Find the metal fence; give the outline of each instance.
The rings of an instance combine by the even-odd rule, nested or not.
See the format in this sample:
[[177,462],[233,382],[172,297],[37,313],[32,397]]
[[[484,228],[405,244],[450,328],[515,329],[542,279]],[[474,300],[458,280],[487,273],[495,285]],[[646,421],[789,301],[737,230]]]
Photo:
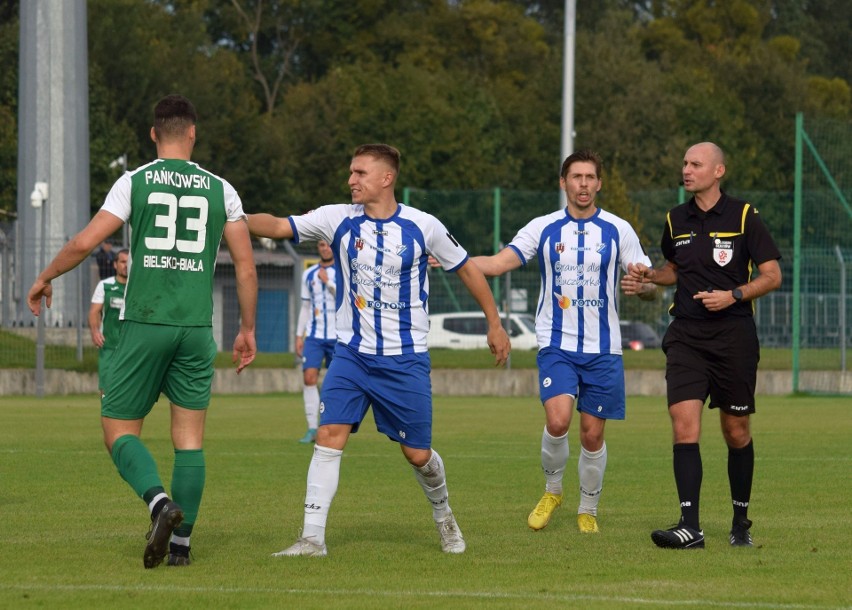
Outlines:
[[793,390],[805,392],[836,392],[835,388],[820,377],[800,375],[802,371],[825,368],[824,351],[820,349],[826,344],[837,346],[841,369],[846,371],[846,348],[848,344],[847,269],[852,250],[852,122],[837,120],[806,120],[800,112],[796,121],[794,210],[791,225],[793,233],[792,311],[793,349]]
[[[558,200],[554,193],[481,191],[461,192],[409,191],[410,204],[437,215],[471,255],[490,254],[512,239],[515,234],[530,218],[553,210]],[[842,261],[852,258],[852,250],[824,248],[804,251],[801,293],[801,347],[811,350],[833,350],[829,358],[819,358],[820,366],[836,369],[846,365],[841,353],[852,340],[852,330],[845,323],[852,313],[846,294],[847,265]],[[258,345],[261,352],[282,353],[291,351],[300,298],[298,285],[302,270],[316,259],[315,244],[266,243],[266,248],[258,242],[255,249],[260,291],[258,303]],[[28,286],[20,286],[16,280],[17,256],[34,256],[31,249],[17,248],[14,223],[0,225],[0,310],[2,314],[0,352],[2,366],[33,367],[37,326],[25,303]],[[45,339],[45,367],[68,367],[87,358],[95,358],[86,319],[91,295],[98,280],[96,263],[93,258],[55,284],[57,302],[61,303],[64,281],[80,285],[81,303],[66,303],[46,316]],[[782,247],[783,289],[756,301],[756,322],[763,347],[790,348],[793,334],[792,247]],[[238,326],[238,310],[233,269],[227,250],[222,249],[216,266],[213,331],[220,350],[228,351]],[[539,274],[535,261],[505,278],[492,280],[492,288],[501,307],[534,313],[539,293]],[[430,269],[430,312],[435,313],[476,310],[477,306],[455,274]],[[667,310],[673,294],[668,288],[657,301],[649,303],[622,296],[618,305],[621,319],[646,322],[662,336],[670,320]],[[661,262],[657,241],[666,210],[672,206],[672,191],[660,191],[656,198],[653,193],[643,193],[641,208],[647,235],[645,245],[655,263]],[[789,217],[775,210],[765,218],[779,243],[788,244],[789,226],[775,226]],[[761,193],[755,198],[767,205],[784,205],[792,199],[786,194]],[[830,283],[822,279],[828,274],[834,278]]]
[[[23,256],[33,256],[31,245],[21,248],[15,237],[15,223],[0,225],[0,367],[15,368],[35,367],[37,351],[41,345],[46,368],[91,368],[97,357],[87,320],[92,295],[99,280],[98,267],[93,255],[77,268],[54,282],[53,307],[43,313],[44,327],[40,331],[37,318],[31,314],[26,304],[26,296],[30,286],[23,286],[19,278],[19,262]],[[316,246],[312,244],[293,245],[287,242],[261,244],[256,242],[254,252],[259,281],[257,338],[259,351],[270,353],[286,353],[292,351],[293,339],[300,301],[299,283],[302,271],[317,259]],[[228,250],[223,247],[218,254],[214,284],[213,334],[220,351],[229,351],[239,325],[239,310],[233,266]],[[67,287],[72,283],[82,298],[71,302],[67,301]],[[61,244],[49,244],[59,250]]]

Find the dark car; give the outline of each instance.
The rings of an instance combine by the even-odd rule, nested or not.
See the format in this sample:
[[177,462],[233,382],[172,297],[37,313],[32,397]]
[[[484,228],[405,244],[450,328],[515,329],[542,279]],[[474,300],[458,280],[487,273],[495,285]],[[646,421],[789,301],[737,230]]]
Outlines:
[[622,349],[639,350],[650,348],[661,348],[661,338],[653,328],[644,322],[621,320],[620,326],[622,341]]

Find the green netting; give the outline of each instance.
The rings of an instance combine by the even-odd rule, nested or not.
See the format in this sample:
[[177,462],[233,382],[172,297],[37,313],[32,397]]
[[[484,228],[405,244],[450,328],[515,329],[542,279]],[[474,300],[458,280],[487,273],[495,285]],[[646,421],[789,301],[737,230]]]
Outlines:
[[[762,348],[791,350],[795,391],[844,391],[843,382],[852,388],[852,380],[836,373],[846,368],[845,349],[852,339],[852,305],[846,297],[847,268],[852,262],[852,166],[852,123],[826,120],[809,122],[799,131],[799,160],[795,192],[736,191],[731,194],[748,200],[757,208],[782,252],[783,287],[756,302],[756,320]],[[469,191],[445,191],[405,188],[403,201],[439,217],[471,255],[490,255],[509,242],[530,219],[558,209],[559,191],[537,192],[496,189]],[[628,192],[629,203],[639,212],[640,236],[654,264],[662,263],[659,241],[667,210],[685,197],[676,189]],[[514,311],[535,312],[539,289],[539,274],[536,261],[491,284],[501,309],[511,306]],[[432,271],[430,306],[431,313],[476,310],[477,306],[455,274]],[[667,311],[672,297],[670,288],[654,304],[634,299],[620,298],[619,309],[621,319],[647,322],[662,335],[670,321]],[[606,190],[600,194],[599,206],[607,209]]]
[[[558,192],[513,191],[500,189],[476,191],[442,191],[407,188],[403,198],[408,204],[433,214],[441,220],[471,255],[491,254],[512,239],[519,229],[533,218],[556,210],[559,204]],[[782,251],[781,267],[786,281],[782,289],[759,300],[756,305],[756,320],[762,345],[769,348],[790,348],[792,344],[792,330],[793,193],[759,192],[735,192],[753,203],[759,210]],[[659,241],[667,211],[685,196],[676,189],[630,192],[628,198],[638,211],[643,227],[640,235],[648,254],[656,266],[662,263]],[[512,294],[512,311],[534,312],[539,294],[539,271],[536,261],[511,273],[510,277],[492,281],[492,288],[501,310],[507,308],[506,296]],[[431,283],[430,312],[435,313],[476,310],[477,306],[455,274],[433,271]],[[667,287],[657,301],[649,303],[633,298],[621,298],[618,306],[621,320],[646,322],[662,335],[670,322],[668,308],[672,300],[673,290]],[[606,210],[606,193],[602,191],[598,204]]]
[[795,217],[793,242],[794,252],[792,319],[794,390],[805,392],[851,393],[852,388],[844,375],[824,375],[817,371],[847,371],[846,350],[852,337],[852,304],[849,299],[847,285],[852,258],[852,145],[852,122],[836,120],[806,120],[800,115],[797,120]]

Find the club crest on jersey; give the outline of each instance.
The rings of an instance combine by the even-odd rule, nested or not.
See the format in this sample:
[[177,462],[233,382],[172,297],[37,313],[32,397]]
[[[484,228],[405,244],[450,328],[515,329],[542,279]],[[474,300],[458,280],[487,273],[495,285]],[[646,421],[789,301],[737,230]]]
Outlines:
[[566,247],[564,242],[557,242],[554,248],[557,253],[562,254],[565,250]]
[[400,256],[406,251],[407,247],[407,245],[403,244],[401,244],[396,246],[396,254]]
[[720,266],[724,266],[729,263],[733,256],[733,241],[716,238],[714,241],[713,256],[714,261]]
[[601,242],[603,243],[598,243],[595,249],[596,253],[602,253],[606,250],[607,246],[606,243]]
[[354,244],[356,250],[363,250],[364,246],[364,242],[362,238],[356,238]]

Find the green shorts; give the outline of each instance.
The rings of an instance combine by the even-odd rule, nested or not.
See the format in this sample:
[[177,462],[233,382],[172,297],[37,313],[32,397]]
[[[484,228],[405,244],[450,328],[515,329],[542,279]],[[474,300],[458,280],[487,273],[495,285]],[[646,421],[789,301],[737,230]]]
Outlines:
[[112,358],[115,352],[115,348],[100,348],[98,352],[98,386],[101,390],[107,382],[108,369]]
[[141,419],[147,415],[163,392],[173,404],[190,409],[205,409],[209,404],[214,369],[213,365],[217,350],[211,327],[188,327],[146,324],[126,320],[114,352],[110,358],[101,410],[102,416],[124,420]]

